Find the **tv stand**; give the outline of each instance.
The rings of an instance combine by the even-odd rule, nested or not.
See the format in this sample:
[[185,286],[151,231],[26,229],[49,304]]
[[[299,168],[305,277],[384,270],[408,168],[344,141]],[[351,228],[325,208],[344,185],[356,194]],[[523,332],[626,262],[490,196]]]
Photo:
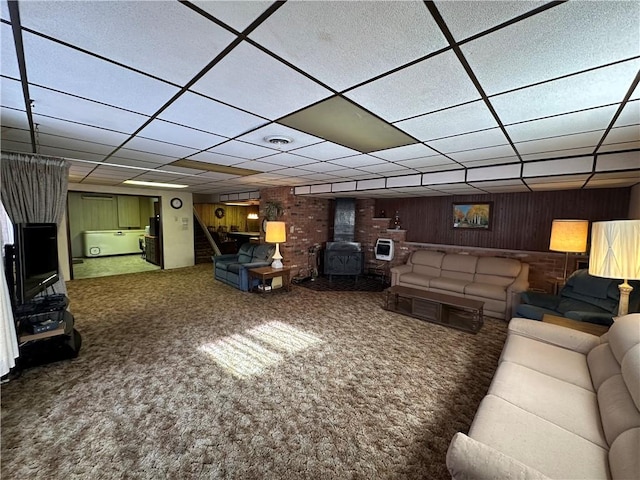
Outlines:
[[[68,302],[67,296],[62,295],[53,295],[45,297],[39,297],[26,304],[16,307],[15,312],[16,329],[18,337],[20,354],[17,363],[21,367],[34,366],[77,357],[81,343],[81,337],[74,327],[74,316],[67,310]],[[45,322],[57,322],[57,326],[53,329],[34,333],[34,326],[41,326]]]

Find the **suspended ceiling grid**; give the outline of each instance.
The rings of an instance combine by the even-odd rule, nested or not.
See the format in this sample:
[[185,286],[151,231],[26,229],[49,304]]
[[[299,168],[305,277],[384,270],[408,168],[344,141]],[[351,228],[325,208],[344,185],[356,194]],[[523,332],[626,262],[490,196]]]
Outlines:
[[[593,1],[547,2],[530,1],[218,2],[213,1],[109,2],[3,2],[1,12],[1,101],[2,150],[66,157],[71,160],[70,182],[117,186],[130,179],[182,184],[195,193],[220,194],[253,191],[272,186],[293,186],[297,194],[371,197],[456,194],[632,186],[640,181],[640,2]],[[273,135],[289,137],[292,143],[276,147],[264,139]]]

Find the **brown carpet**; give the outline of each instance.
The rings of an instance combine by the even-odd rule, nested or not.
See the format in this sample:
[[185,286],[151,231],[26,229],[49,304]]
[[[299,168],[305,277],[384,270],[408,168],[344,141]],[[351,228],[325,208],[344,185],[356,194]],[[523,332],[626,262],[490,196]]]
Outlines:
[[466,431],[493,375],[506,333],[506,322],[488,319],[479,334],[473,335],[382,310],[383,292],[318,292],[299,287],[262,295],[241,292],[213,280],[210,263],[189,268],[69,281],[70,306],[84,340],[79,358],[31,369],[2,387],[2,479],[128,478],[143,479],[172,478],[269,479],[447,479],[445,456],[449,441],[456,431]]

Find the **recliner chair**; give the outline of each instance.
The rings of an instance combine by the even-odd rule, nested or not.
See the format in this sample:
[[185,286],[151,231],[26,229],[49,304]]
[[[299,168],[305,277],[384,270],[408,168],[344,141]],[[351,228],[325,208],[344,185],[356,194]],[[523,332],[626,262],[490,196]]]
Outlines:
[[268,266],[272,263],[272,258],[275,252],[275,244],[254,244],[249,242],[242,245],[237,254],[227,254],[212,256],[214,264],[214,278],[243,291],[249,291],[258,283],[258,279],[253,279],[250,285],[248,270],[254,268]]
[[[575,320],[610,326],[617,313],[620,295],[618,286],[623,280],[605,278],[589,275],[587,269],[576,270],[568,279],[567,282],[558,295],[527,291],[521,294],[520,303],[517,308],[517,316],[541,321],[544,314],[566,317]],[[636,312],[640,309],[640,281],[628,281],[634,287],[629,302],[629,313]]]

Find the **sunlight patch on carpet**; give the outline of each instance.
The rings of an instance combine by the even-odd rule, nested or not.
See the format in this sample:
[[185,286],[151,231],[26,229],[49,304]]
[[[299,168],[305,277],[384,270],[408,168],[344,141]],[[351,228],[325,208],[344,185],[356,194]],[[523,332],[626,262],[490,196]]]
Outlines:
[[238,378],[246,378],[252,376],[260,375],[265,369],[282,361],[285,357],[280,351],[287,353],[297,353],[311,346],[323,342],[320,338],[281,322],[273,321],[248,330],[241,334],[235,334],[201,346],[200,350],[211,356],[217,364]]

